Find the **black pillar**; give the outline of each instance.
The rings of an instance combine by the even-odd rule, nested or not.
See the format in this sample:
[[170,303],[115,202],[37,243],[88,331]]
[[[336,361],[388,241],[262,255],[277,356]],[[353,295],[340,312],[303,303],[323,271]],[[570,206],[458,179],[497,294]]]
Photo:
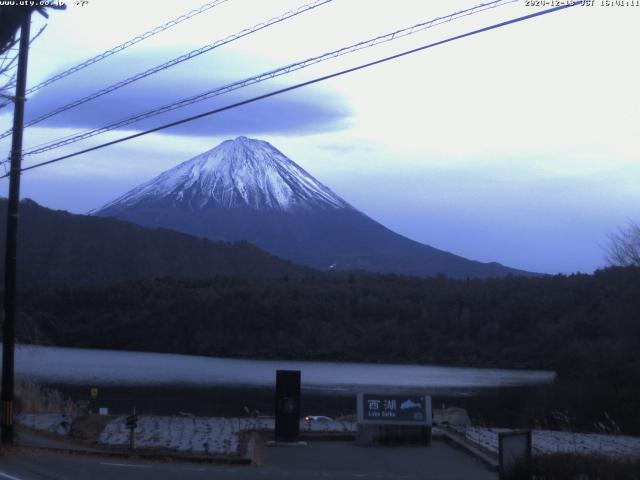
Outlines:
[[299,435],[299,427],[301,407],[300,404],[300,395],[301,373],[299,370],[278,370],[276,373],[276,397],[275,420],[275,441],[292,442],[298,441]]

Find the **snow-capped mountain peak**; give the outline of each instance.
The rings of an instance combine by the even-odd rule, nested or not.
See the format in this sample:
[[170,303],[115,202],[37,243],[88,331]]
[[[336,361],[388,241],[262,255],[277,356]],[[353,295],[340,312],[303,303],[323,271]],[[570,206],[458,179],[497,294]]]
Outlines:
[[224,141],[218,146],[166,171],[150,181],[137,187],[104,207],[100,210],[137,205],[161,200],[185,205],[193,209],[201,209],[209,206],[232,207],[247,207],[258,210],[273,209],[281,211],[320,208],[342,209],[351,207],[345,201],[266,141],[258,140],[240,136],[233,140]]
[[475,262],[409,239],[390,230],[351,206],[295,163],[267,142],[238,136],[163,173],[92,214],[99,216],[113,217],[145,226],[166,228],[216,241],[248,241],[276,256],[310,267],[333,271],[362,270],[409,275],[435,275],[441,273],[457,278],[502,276],[510,274],[529,274],[495,264]]

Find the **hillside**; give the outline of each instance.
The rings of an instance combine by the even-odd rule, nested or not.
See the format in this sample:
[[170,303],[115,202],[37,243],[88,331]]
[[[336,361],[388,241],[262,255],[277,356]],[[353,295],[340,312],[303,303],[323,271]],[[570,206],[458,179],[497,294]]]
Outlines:
[[[303,275],[307,270],[275,257],[246,242],[228,243],[211,241],[164,229],[148,228],[111,218],[100,218],[47,209],[30,200],[23,200],[20,209],[18,259],[19,283],[28,286],[41,285],[96,284],[167,277],[182,279],[211,279],[217,276],[233,276],[245,278],[271,278]],[[0,199],[0,251],[5,252],[7,199]],[[4,262],[0,262],[0,273],[4,273]]]

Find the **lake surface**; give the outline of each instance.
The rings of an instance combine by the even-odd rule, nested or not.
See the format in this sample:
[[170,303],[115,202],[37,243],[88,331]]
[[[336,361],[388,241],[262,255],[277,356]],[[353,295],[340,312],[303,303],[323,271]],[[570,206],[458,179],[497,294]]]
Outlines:
[[98,404],[118,413],[128,412],[134,404],[140,413],[171,414],[187,412],[197,415],[239,415],[256,410],[262,414],[270,414],[273,410],[275,376],[278,369],[294,369],[302,371],[303,414],[323,414],[334,416],[353,413],[355,409],[355,394],[360,391],[379,392],[417,392],[431,394],[437,407],[442,404],[462,406],[483,419],[504,423],[519,411],[529,395],[539,386],[552,381],[556,374],[545,371],[448,367],[436,366],[331,362],[248,360],[167,354],[19,345],[16,349],[16,378],[30,378],[40,383],[55,386],[75,400],[88,400],[90,387],[99,387]]
[[171,385],[200,386],[238,385],[249,386],[269,386],[274,384],[277,369],[301,369],[303,389],[313,389],[348,394],[382,387],[396,389],[441,390],[536,385],[552,381],[555,373],[547,371],[517,370],[410,365],[295,361],[249,360],[167,354],[19,345],[16,349],[16,374],[47,383],[82,385],[91,384],[153,386]]

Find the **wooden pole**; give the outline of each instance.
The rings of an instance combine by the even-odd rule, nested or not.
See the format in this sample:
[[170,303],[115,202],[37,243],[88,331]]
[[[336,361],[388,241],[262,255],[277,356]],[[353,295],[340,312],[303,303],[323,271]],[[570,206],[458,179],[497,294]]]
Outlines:
[[19,54],[13,124],[8,206],[7,219],[5,265],[3,337],[1,438],[2,444],[11,445],[14,439],[13,418],[14,383],[15,324],[16,320],[16,273],[18,222],[23,131],[27,66],[30,35],[30,12],[25,17],[21,26]]

